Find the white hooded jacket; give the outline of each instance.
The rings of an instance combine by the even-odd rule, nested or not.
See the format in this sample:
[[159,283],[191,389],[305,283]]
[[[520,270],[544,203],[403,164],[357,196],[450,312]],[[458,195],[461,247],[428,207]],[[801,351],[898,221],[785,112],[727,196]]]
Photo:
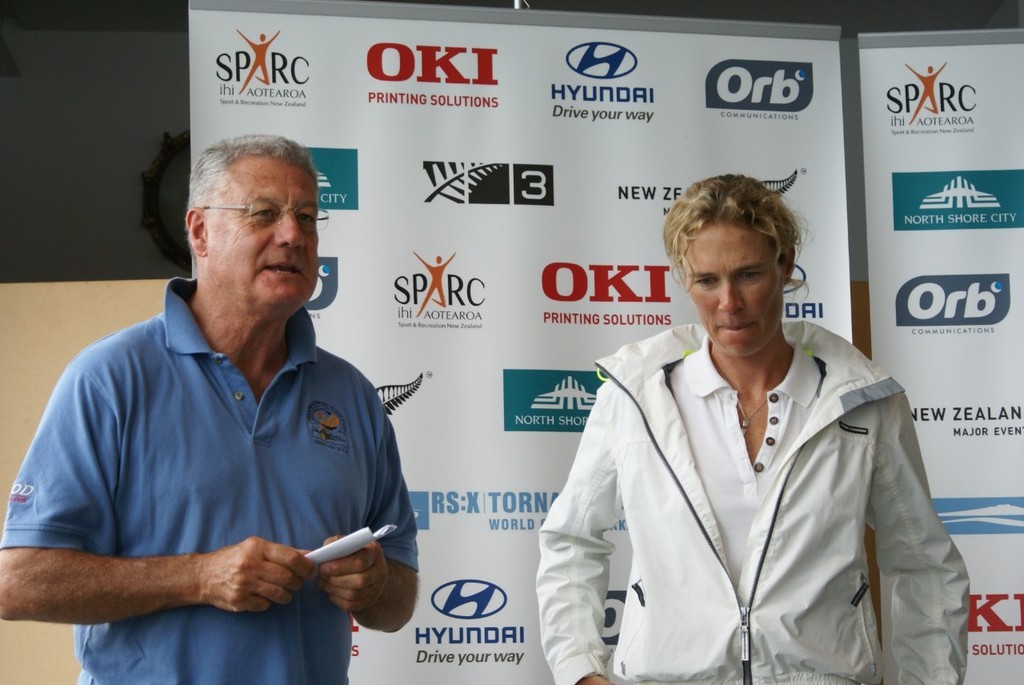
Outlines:
[[879,683],[884,671],[873,608],[867,595],[868,564],[864,547],[865,524],[875,528],[879,569],[893,578],[893,651],[900,668],[899,684],[948,685],[962,682],[965,670],[968,580],[963,560],[934,511],[908,403],[901,387],[844,340],[811,323],[785,323],[785,338],[814,358],[821,372],[818,396],[797,443],[787,455],[752,524],[740,578],[734,583],[727,572],[717,523],[696,470],[679,411],[667,381],[671,367],[701,345],[705,332],[699,325],[679,327],[625,347],[597,364],[608,380],[599,391],[566,485],[540,531],[541,559],[537,582],[543,648],[558,685],[572,685],[588,673],[606,674],[609,650],[601,638],[610,556],[615,547],[603,535],[625,518],[633,550],[629,589],[611,671],[629,682],[658,684]]

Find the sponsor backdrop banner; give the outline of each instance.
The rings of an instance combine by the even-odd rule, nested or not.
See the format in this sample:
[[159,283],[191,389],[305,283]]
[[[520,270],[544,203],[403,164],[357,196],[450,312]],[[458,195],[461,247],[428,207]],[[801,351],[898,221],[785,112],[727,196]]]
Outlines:
[[1005,77],[1024,68],[1024,31],[862,36],[860,41],[873,357],[894,372],[908,390],[928,468],[936,508],[966,558],[972,580],[968,684],[1019,682],[1024,664],[1024,454],[1024,363],[1020,362],[1024,323],[1012,289],[1024,281],[1024,152],[1017,114],[1024,100],[1024,82]]
[[[353,361],[372,379],[392,414],[420,527],[422,595],[410,625],[392,636],[358,629],[354,636],[353,682],[551,682],[539,645],[535,589],[538,529],[563,484],[599,384],[592,362],[623,344],[696,318],[671,272],[660,241],[663,215],[687,184],[714,173],[741,172],[763,179],[784,194],[814,231],[798,266],[809,286],[787,296],[786,317],[812,320],[851,338],[844,158],[837,29],[680,21],[621,16],[346,3],[253,3],[192,1],[190,16],[192,153],[225,136],[251,132],[281,133],[310,146],[320,173],[320,204],[331,212],[331,225],[320,235],[321,285],[309,304],[323,346]],[[608,598],[606,636],[614,646],[625,589],[629,549],[625,523],[609,537],[619,548]]]

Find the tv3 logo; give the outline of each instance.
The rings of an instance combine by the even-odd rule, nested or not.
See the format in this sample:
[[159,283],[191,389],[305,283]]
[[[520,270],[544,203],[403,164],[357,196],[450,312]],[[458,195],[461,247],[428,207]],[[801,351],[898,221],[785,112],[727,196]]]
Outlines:
[[433,189],[424,201],[429,203],[441,197],[457,204],[529,205],[554,206],[554,174],[552,165],[493,163],[477,163],[442,161],[423,161],[423,167]]

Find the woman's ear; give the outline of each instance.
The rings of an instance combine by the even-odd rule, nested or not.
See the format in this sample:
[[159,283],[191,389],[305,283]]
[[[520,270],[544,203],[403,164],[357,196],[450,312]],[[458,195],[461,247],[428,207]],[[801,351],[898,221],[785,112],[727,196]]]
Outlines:
[[791,278],[795,268],[795,257],[796,251],[794,247],[790,247],[784,254],[780,255],[779,260],[785,280],[788,282]]

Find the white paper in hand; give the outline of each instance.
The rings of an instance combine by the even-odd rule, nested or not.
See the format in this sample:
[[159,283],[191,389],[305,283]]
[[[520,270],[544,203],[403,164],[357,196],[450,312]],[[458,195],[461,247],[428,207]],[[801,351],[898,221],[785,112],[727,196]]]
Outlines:
[[395,530],[397,526],[389,524],[372,533],[368,527],[356,531],[305,555],[309,559],[315,563],[319,564],[349,555],[373,541],[381,538]]

